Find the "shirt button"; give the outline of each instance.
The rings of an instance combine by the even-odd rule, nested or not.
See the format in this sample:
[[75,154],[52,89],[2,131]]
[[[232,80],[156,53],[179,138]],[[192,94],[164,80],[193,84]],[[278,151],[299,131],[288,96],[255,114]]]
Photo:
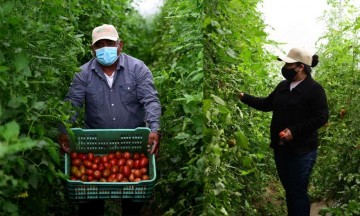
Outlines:
[[114,104],[111,104],[111,106],[114,106]]
[[126,88],[129,90],[130,90],[130,87]]
[[115,120],[115,118],[112,119]]

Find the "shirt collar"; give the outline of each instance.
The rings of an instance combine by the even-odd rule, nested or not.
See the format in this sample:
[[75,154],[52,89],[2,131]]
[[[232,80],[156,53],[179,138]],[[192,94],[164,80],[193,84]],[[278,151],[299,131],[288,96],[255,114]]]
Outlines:
[[307,77],[294,88],[291,90],[294,91],[300,92],[300,93],[308,90],[309,83],[313,80],[312,79],[311,75],[308,75]]
[[[125,62],[124,64],[125,59],[124,54],[120,53],[119,60],[117,64],[116,71],[120,70],[120,69],[125,67]],[[101,68],[100,65],[96,59],[96,58],[95,56],[92,60],[91,67],[91,69],[97,71],[95,72],[99,72],[103,70]]]

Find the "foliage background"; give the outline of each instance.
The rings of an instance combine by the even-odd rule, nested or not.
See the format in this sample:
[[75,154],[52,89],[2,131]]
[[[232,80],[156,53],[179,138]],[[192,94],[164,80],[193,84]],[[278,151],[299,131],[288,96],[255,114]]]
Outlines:
[[[69,104],[62,102],[74,74],[78,68],[92,57],[89,48],[92,27],[106,23],[112,23],[117,27],[125,45],[125,52],[144,61],[152,70],[163,108],[162,123],[162,142],[161,151],[157,161],[158,177],[153,200],[149,203],[148,214],[156,215],[285,215],[283,192],[277,179],[268,138],[271,114],[258,112],[240,103],[237,97],[238,90],[259,96],[267,96],[280,79],[278,74],[279,66],[263,47],[274,42],[268,41],[264,23],[257,9],[260,0],[179,0],[167,0],[158,16],[151,20],[144,19],[130,6],[131,0],[61,1],[27,0],[11,1],[0,0],[0,207],[0,215],[69,215],[75,207],[68,203],[64,194],[63,158],[57,144],[57,128],[60,122],[66,123],[73,111]],[[324,17],[329,24],[327,33],[323,37],[325,43],[319,47],[321,63],[314,73],[316,79],[326,88],[331,114],[329,124],[321,130],[321,144],[318,161],[312,177],[311,190],[313,200],[333,200],[335,205],[323,210],[322,214],[355,215],[360,212],[359,121],[359,54],[358,31],[360,27],[359,14],[356,8],[350,5],[351,1],[344,1],[343,19],[339,22],[337,1],[329,0],[330,10]]]
[[328,22],[327,32],[322,39],[325,43],[320,46],[319,53],[321,59],[320,68],[315,72],[318,79],[327,91],[327,93],[331,115],[327,126],[322,130],[320,154],[313,178],[314,199],[333,200],[333,205],[322,211],[322,215],[329,213],[333,215],[360,215],[360,135],[359,118],[355,117],[360,112],[359,99],[360,86],[359,79],[360,72],[359,67],[359,53],[360,45],[358,40],[359,36],[360,22],[359,9],[353,5],[354,1],[344,1],[341,6],[343,11],[341,18],[338,13],[340,5],[335,1],[328,1],[330,8],[323,18]]

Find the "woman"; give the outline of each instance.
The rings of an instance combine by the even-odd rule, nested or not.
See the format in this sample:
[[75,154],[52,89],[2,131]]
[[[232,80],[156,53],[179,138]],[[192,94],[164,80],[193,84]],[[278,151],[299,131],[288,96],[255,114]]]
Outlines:
[[311,73],[311,67],[315,67],[319,61],[317,55],[312,55],[304,49],[293,48],[286,56],[277,59],[286,63],[281,70],[282,74],[286,80],[280,82],[271,94],[264,98],[256,97],[240,92],[239,97],[242,102],[260,111],[273,111],[270,130],[271,134],[271,142],[270,147],[274,149],[274,154],[277,171],[286,193],[286,198],[288,213],[289,216],[297,215],[301,216],[310,214],[310,202],[307,192],[310,174],[315,163],[317,155],[318,141],[318,135],[317,130],[327,122],[329,114],[326,96],[323,87],[312,78]]

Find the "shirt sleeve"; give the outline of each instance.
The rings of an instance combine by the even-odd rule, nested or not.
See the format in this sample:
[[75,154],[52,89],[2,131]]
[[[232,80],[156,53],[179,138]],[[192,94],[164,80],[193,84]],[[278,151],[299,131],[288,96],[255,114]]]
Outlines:
[[138,99],[143,106],[145,110],[145,115],[146,121],[149,125],[152,132],[157,132],[160,128],[161,105],[158,97],[158,93],[155,88],[152,75],[148,67],[143,64],[138,68],[136,79]]
[[65,101],[70,101],[73,106],[78,107],[82,107],[83,105],[84,100],[86,92],[85,78],[83,74],[84,73],[78,73],[74,76],[73,80],[70,85],[69,91],[65,98]]
[[[82,107],[85,95],[86,89],[83,74],[79,73],[76,73],[74,77],[72,82],[71,82],[68,94],[65,97],[65,101],[69,101],[73,106],[78,107]],[[77,111],[75,114],[71,116],[70,123],[74,123],[75,122],[77,118],[79,113]],[[67,133],[65,126],[61,123],[58,130],[62,133]]]

